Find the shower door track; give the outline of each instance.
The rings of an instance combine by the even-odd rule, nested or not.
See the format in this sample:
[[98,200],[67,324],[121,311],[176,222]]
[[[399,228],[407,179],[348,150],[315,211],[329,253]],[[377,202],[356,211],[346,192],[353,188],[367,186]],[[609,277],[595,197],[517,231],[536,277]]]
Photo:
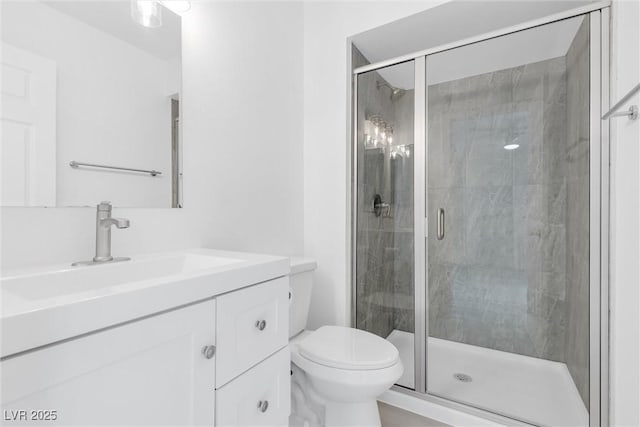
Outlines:
[[348,177],[348,219],[348,249],[351,259],[346,272],[351,281],[350,304],[350,319],[353,327],[356,323],[356,277],[357,169],[357,76],[362,73],[414,60],[415,69],[414,164],[415,311],[415,391],[395,384],[393,390],[482,418],[512,425],[534,425],[513,418],[428,393],[426,385],[427,354],[426,339],[428,328],[428,292],[426,232],[426,188],[428,145],[426,128],[427,113],[426,57],[432,54],[522,31],[578,16],[586,16],[590,21],[590,93],[589,126],[590,132],[589,247],[590,332],[589,427],[609,426],[609,168],[609,120],[601,121],[601,115],[609,108],[610,0],[598,2],[499,30],[353,69],[349,54],[348,100],[348,153],[351,165]]

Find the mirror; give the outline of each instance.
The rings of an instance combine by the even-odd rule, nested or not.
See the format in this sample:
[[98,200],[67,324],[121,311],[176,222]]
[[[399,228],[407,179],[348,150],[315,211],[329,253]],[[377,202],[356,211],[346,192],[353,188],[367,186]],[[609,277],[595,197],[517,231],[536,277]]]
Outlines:
[[[1,182],[0,205],[5,206],[94,206],[102,200],[109,200],[117,207],[181,207],[182,179],[180,130],[179,126],[181,81],[181,18],[157,1],[32,1],[3,1],[1,19],[2,67],[1,156]],[[151,7],[155,17],[161,17],[160,25],[150,29],[133,20],[135,9]]]

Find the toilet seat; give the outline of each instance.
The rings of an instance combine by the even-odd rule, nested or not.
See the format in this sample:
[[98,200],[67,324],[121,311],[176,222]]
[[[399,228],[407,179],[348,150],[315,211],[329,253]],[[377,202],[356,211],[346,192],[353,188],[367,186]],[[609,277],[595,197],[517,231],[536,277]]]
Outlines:
[[307,374],[313,377],[322,379],[324,381],[351,387],[367,387],[372,384],[383,383],[389,381],[391,384],[401,376],[403,370],[403,366],[400,360],[391,366],[385,368],[368,370],[342,369],[323,365],[310,360],[300,354],[298,343],[290,344],[291,356],[291,361]]
[[300,341],[298,345],[299,355],[312,362],[331,368],[360,371],[365,370],[375,370],[387,368],[396,364],[399,359],[399,353],[395,346],[384,339],[368,332],[348,327],[334,326],[323,326]]

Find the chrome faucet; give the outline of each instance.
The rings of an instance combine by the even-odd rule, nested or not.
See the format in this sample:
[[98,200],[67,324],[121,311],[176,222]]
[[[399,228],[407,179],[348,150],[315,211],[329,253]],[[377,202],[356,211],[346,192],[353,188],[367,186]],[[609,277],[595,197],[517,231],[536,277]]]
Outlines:
[[72,264],[73,266],[84,265],[91,265],[112,262],[126,261],[131,259],[127,257],[115,257],[111,256],[111,226],[115,226],[120,229],[128,228],[131,225],[129,219],[111,217],[112,207],[110,201],[104,201],[97,205],[96,224],[96,252],[92,261],[86,261],[76,262]]

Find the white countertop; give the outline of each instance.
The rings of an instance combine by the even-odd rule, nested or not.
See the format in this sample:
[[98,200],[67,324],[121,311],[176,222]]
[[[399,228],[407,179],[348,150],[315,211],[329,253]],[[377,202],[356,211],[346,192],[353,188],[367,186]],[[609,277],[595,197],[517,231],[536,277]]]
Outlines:
[[[183,251],[133,256],[131,261],[93,266],[71,267],[67,264],[36,268],[0,277],[0,318],[2,335],[0,357],[4,357],[42,346],[185,305],[289,274],[290,268],[289,259],[285,257],[207,249],[192,249]],[[148,271],[143,274],[129,267],[166,259],[168,264],[177,257],[186,255],[231,259],[221,265],[191,266],[177,273],[168,268],[167,273]],[[114,268],[123,269],[131,272],[132,279],[120,279],[106,284],[98,282]],[[28,285],[21,285],[35,279],[51,285],[51,290],[37,286],[38,296],[29,295]],[[76,282],[72,287],[64,283],[71,274]],[[56,291],[58,285],[66,287],[62,293]]]

